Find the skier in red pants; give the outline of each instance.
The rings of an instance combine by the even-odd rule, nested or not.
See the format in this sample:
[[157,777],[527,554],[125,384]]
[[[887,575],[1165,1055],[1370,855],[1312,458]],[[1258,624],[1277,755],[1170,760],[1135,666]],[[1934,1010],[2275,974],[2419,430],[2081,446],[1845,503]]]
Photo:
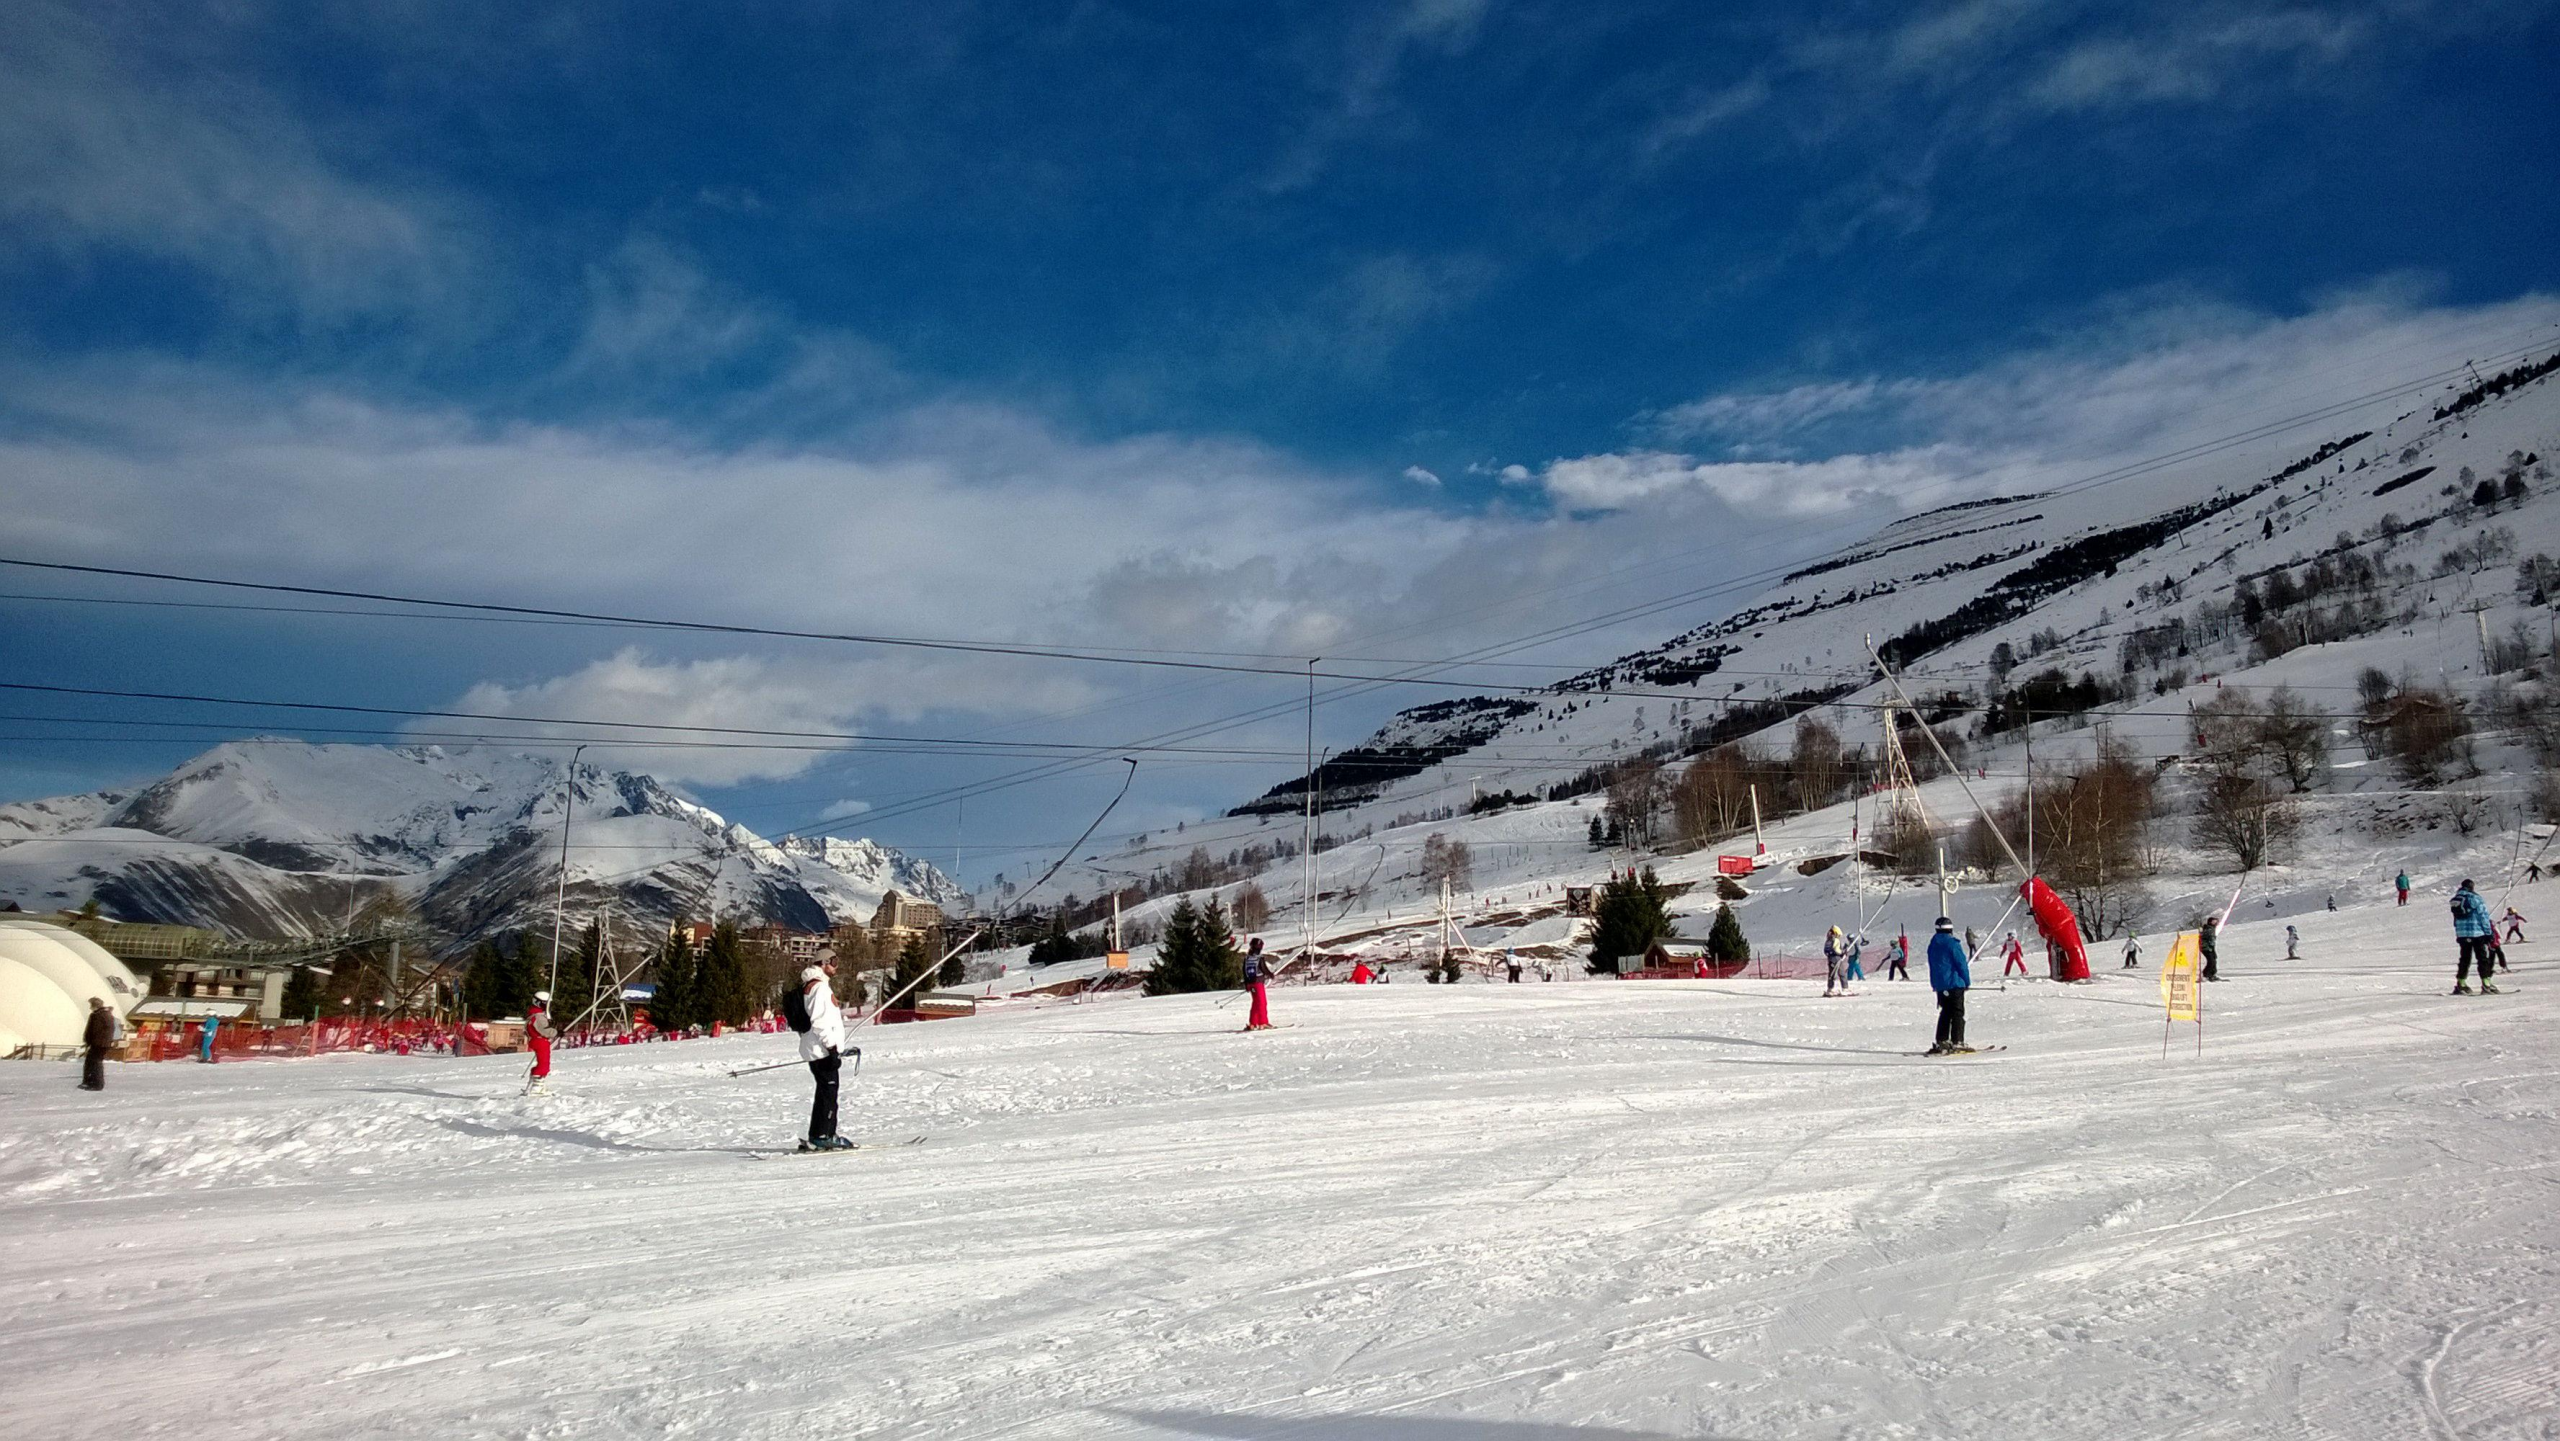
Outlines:
[[2003,980],[2013,969],[2022,976],[2026,976],[2030,974],[2024,962],[2022,945],[2016,933],[2012,931],[2007,937],[2004,955]]
[[1263,953],[1263,942],[1258,936],[1250,942],[1243,963],[1245,983],[1251,999],[1250,1011],[1246,1031],[1272,1028],[1267,1001],[1268,966]]
[[529,1090],[543,1087],[550,1073],[552,1045],[557,1033],[549,1012],[551,997],[547,991],[537,991],[527,1011],[526,1035],[535,1059],[527,1082]]

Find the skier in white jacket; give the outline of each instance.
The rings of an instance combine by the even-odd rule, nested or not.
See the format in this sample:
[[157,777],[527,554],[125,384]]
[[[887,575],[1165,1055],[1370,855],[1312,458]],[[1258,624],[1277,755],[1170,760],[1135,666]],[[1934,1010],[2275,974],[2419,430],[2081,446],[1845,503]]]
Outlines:
[[829,986],[828,975],[834,968],[831,962],[808,966],[801,974],[802,998],[811,1025],[800,1037],[800,1051],[816,1081],[807,1135],[800,1144],[801,1151],[847,1149],[854,1144],[837,1134],[838,1093],[842,1051],[846,1040],[845,1023]]

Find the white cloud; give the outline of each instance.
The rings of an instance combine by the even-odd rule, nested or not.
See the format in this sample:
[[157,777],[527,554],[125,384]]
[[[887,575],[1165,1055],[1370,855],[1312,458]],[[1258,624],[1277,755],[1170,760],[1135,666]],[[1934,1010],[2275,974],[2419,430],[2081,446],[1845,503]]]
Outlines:
[[841,798],[826,805],[819,813],[821,820],[832,821],[846,819],[862,815],[874,809],[872,802],[851,798]]
[[[1953,377],[1866,377],[1718,393],[1638,418],[1639,427],[1663,438],[1729,441],[1733,454],[1715,459],[1663,449],[1636,449],[1551,461],[1536,478],[1558,505],[1577,510],[1623,510],[1686,493],[1709,493],[1752,514],[1799,515],[1865,511],[1882,517],[1975,496],[2032,489],[2301,414],[2517,345],[2560,341],[2560,298],[2539,296],[2478,308],[2431,308],[2413,304],[2406,284],[2335,296],[2300,316],[2275,318],[2178,297],[2147,297],[2042,345]],[[1865,445],[1824,445],[1830,426],[1853,420]],[[2266,443],[2276,450],[2294,443],[2281,434]]]
[[1416,484],[1432,488],[1442,487],[1441,477],[1434,472],[1418,465],[1409,465],[1402,472],[1403,478]]

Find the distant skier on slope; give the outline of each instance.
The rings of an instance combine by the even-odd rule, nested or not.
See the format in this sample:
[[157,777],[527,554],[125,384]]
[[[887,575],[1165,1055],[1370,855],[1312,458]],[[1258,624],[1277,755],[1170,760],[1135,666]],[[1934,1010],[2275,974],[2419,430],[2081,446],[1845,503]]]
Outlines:
[[2397,874],[2395,881],[2398,905],[2405,907],[2408,903],[2411,891],[2411,882],[2406,872],[2403,871]]
[[1844,973],[1845,939],[1840,928],[1834,924],[1828,930],[1822,943],[1822,952],[1826,965],[1826,989],[1823,995],[1828,999],[1846,988]]
[[2500,924],[2507,930],[2506,943],[2520,943],[2524,940],[2523,927],[2525,918],[2510,905],[2500,919]]
[[1971,981],[1967,954],[1949,918],[1939,917],[1927,956],[1931,986],[1939,1002],[1936,1038],[1928,1054],[1939,1055],[1971,1051],[1965,1043],[1964,1002]]
[[1256,937],[1249,944],[1243,963],[1245,985],[1251,998],[1250,1014],[1244,1030],[1251,1031],[1271,1028],[1267,998],[1268,965],[1265,959],[1262,938]]
[[1866,974],[1863,970],[1861,958],[1866,938],[1861,934],[1850,939],[1844,958],[1844,991],[1849,983],[1866,979]]
[[1907,932],[1900,932],[1889,946],[1886,956],[1886,979],[1909,980],[1907,969],[1910,952],[1910,942]]
[[2128,930],[2123,951],[2123,969],[2138,969],[2140,954],[2137,934]]
[[2468,982],[2469,973],[2476,964],[2483,994],[2498,993],[2493,979],[2495,930],[2485,903],[2474,889],[2472,881],[2466,878],[2451,898],[2450,909],[2458,954],[2456,995],[2472,995]]
[[534,1058],[527,1082],[528,1089],[538,1090],[544,1087],[550,1073],[552,1050],[557,1031],[550,1014],[551,997],[548,991],[536,991],[526,1017],[528,1042]]
[[2031,974],[2024,962],[2022,944],[2016,932],[2011,931],[2006,939],[2004,949],[2003,980],[2013,970],[2022,977]]
[[2296,926],[2289,924],[2285,927],[2286,953],[2286,960],[2298,960],[2298,951],[2299,935]]
[[208,1014],[201,1024],[198,1049],[200,1063],[212,1064],[215,1060],[215,1042],[220,1022],[219,1016]]
[[2209,981],[2218,981],[2218,936],[2220,917],[2208,916],[2203,922],[2199,935],[2199,948],[2203,964],[2200,980]]
[[1372,982],[1373,974],[1364,958],[1356,961],[1348,982],[1356,985],[1366,985]]
[[[837,1134],[841,1060],[847,1031],[827,978],[834,969],[832,960],[823,960],[802,970],[800,1000],[808,1025],[800,1033],[800,1053],[812,1073],[815,1085],[807,1133],[798,1148],[804,1151],[851,1149],[852,1143]],[[803,1017],[785,1014],[795,1023]]]

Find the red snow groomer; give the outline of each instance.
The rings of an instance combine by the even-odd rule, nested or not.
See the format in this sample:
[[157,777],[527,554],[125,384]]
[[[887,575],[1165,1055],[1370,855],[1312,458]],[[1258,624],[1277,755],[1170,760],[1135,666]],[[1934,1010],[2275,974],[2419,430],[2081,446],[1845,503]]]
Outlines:
[[2085,944],[2073,912],[2040,877],[2031,877],[2022,884],[2021,894],[2032,914],[2036,925],[2051,948],[2051,979],[2077,982],[2091,979]]

